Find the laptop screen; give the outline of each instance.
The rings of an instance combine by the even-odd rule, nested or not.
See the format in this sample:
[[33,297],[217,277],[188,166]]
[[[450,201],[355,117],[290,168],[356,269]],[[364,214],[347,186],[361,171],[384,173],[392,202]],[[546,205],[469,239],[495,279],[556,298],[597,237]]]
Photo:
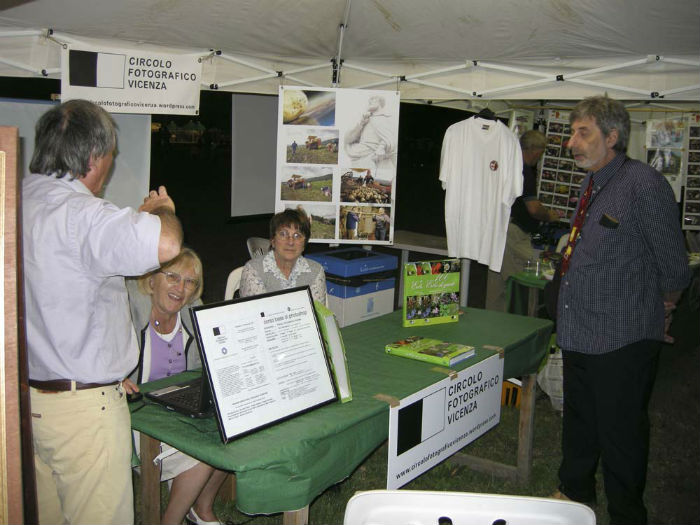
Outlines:
[[335,400],[336,394],[315,312],[309,287],[305,286],[251,297],[192,307],[190,311],[207,378],[211,387],[221,438],[225,442],[313,409]]

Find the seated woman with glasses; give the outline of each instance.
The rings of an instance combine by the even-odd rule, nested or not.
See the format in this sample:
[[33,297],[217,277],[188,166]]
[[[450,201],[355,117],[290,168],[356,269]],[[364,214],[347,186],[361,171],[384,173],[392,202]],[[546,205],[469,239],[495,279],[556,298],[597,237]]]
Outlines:
[[[179,255],[158,269],[135,280],[129,279],[127,285],[133,322],[139,341],[140,357],[138,367],[122,384],[129,395],[139,391],[137,384],[158,379],[188,370],[201,368],[201,362],[194,338],[190,316],[186,309],[190,304],[201,304],[200,298],[203,287],[201,260],[195,252],[184,247]],[[181,523],[186,516],[188,523],[201,524],[220,524],[213,512],[214,499],[227,474],[186,455],[161,442],[161,481],[172,480],[169,501],[161,523]]]
[[244,297],[306,285],[309,285],[314,299],[322,303],[326,302],[326,287],[324,270],[320,264],[301,255],[307,245],[310,234],[310,221],[306,214],[300,209],[287,209],[274,215],[270,223],[270,231],[271,249],[264,257],[252,259],[246,263],[241,276],[240,295]]

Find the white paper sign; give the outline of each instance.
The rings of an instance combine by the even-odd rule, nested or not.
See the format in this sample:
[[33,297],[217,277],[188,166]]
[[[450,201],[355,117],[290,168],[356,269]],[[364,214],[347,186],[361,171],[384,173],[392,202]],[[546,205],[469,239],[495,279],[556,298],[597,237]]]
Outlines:
[[107,48],[91,48],[85,44],[75,45],[67,44],[61,55],[61,100],[87,99],[113,113],[168,114],[198,115],[202,66],[200,57],[190,55],[178,55],[150,52],[146,50],[134,50]]
[[308,287],[231,302],[192,308],[194,323],[214,397],[222,438],[225,441],[336,399],[335,393]]
[[397,489],[446,459],[499,423],[500,419],[503,361],[497,353],[458,373],[457,378],[447,378],[401,400],[399,406],[390,408],[387,481],[387,489]]

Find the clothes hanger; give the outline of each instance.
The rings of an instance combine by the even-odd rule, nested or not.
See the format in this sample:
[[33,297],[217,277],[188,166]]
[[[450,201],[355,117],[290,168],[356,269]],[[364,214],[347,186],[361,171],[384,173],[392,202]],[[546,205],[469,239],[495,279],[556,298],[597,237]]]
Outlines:
[[496,120],[496,116],[494,112],[489,108],[487,107],[483,107],[476,115],[476,117],[488,120]]

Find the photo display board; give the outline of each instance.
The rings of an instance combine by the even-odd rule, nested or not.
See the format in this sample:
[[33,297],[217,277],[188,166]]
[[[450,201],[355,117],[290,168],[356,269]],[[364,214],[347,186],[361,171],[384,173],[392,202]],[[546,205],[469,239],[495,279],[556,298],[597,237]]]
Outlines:
[[538,199],[547,207],[562,211],[562,220],[569,220],[575,211],[581,184],[586,174],[585,170],[577,167],[567,147],[570,136],[569,111],[550,110],[546,129],[547,146],[542,160],[538,190]]
[[700,114],[695,114],[690,119],[688,129],[688,155],[686,180],[684,197],[683,220],[683,228],[689,230],[700,230]]
[[221,439],[225,443],[242,436],[321,406],[337,399],[309,287],[305,286],[246,298],[194,307],[190,309],[206,375],[212,392]]
[[399,93],[390,91],[296,87],[282,86],[279,95],[277,154],[277,172],[275,206],[277,212],[291,208],[303,209],[311,220],[311,242],[358,244],[389,244],[393,243],[394,223],[396,166],[398,149]]
[[683,179],[683,157],[687,126],[683,118],[654,119],[647,121],[645,146],[647,163],[665,176],[672,188],[677,202],[680,202]]

